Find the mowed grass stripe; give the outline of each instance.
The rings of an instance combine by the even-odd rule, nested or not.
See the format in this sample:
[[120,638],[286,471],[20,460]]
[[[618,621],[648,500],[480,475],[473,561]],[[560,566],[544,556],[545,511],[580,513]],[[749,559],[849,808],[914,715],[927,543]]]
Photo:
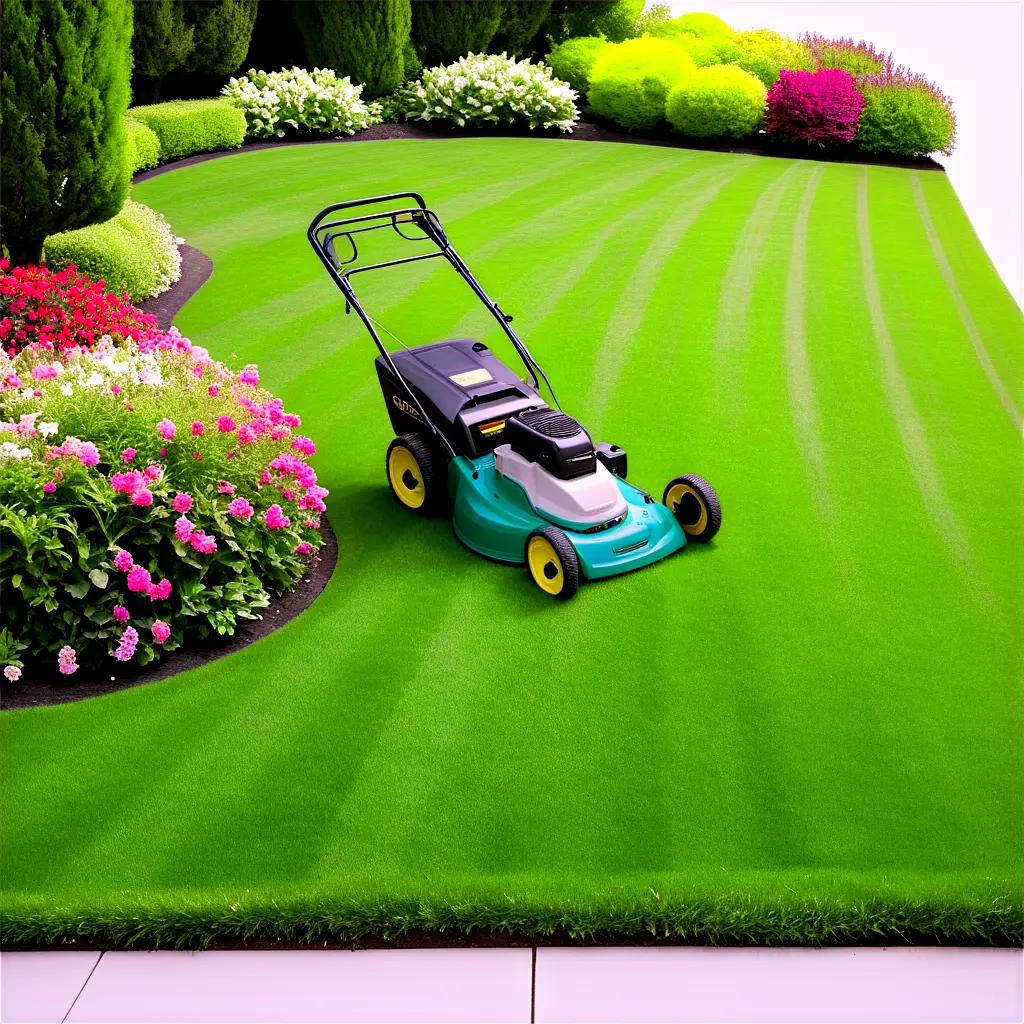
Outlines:
[[1022,416],[1017,402],[995,368],[991,356],[957,283],[930,214],[921,185],[919,172],[914,172],[910,178],[916,208],[923,224],[932,253],[939,268],[947,289],[955,304],[959,318],[988,381],[1011,420],[1018,432],[1022,426]]

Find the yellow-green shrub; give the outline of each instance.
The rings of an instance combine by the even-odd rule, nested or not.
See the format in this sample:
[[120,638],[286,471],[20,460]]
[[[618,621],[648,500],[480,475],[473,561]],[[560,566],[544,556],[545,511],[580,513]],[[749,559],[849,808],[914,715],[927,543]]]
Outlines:
[[610,45],[606,39],[594,36],[568,39],[554,47],[544,60],[557,78],[566,82],[582,96],[585,96],[589,88],[592,69],[600,54]]
[[666,106],[666,119],[678,130],[688,135],[699,137],[729,137],[738,138],[751,134],[759,128],[764,116],[766,89],[757,78],[738,67],[726,65],[699,69],[675,85],[667,97]]
[[664,119],[666,98],[674,85],[697,70],[692,58],[678,45],[670,40],[645,37],[610,46],[600,54],[592,70],[588,100],[594,111],[631,130],[653,129]]
[[670,32],[660,31],[659,34],[691,33],[700,36],[717,36],[732,37],[736,32],[721,18],[713,14],[702,12],[690,12],[665,23]]
[[198,153],[215,150],[237,148],[242,145],[246,130],[245,114],[227,98],[183,100],[130,108],[129,116],[147,125],[159,139],[161,161],[167,162]]
[[126,121],[126,158],[131,174],[157,166],[160,158],[160,145],[159,140],[153,131],[144,123],[129,117]]
[[722,63],[733,63],[759,78],[767,86],[772,85],[777,79],[781,70],[814,70],[816,64],[810,50],[806,45],[772,30],[760,29],[753,31],[739,33],[731,40],[737,51],[736,57]]

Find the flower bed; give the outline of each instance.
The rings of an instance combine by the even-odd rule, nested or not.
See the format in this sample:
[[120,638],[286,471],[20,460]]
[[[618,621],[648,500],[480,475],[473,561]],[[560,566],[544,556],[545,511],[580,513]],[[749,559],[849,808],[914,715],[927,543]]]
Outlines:
[[[255,366],[235,373],[174,331],[158,331],[152,319],[77,277],[71,267],[64,278],[38,269],[0,275],[0,327],[19,337],[0,358],[0,518],[7,538],[0,556],[0,588],[5,596],[0,615],[0,656],[12,677],[25,663],[65,675],[115,662],[147,663],[176,648],[215,634],[228,635],[299,578],[316,547],[326,494],[308,460],[316,448],[298,429],[301,421],[261,386]],[[95,307],[81,333],[68,337],[68,311],[54,296],[62,292],[74,312]],[[11,310],[28,293],[36,294],[31,331],[17,326],[27,309]]]

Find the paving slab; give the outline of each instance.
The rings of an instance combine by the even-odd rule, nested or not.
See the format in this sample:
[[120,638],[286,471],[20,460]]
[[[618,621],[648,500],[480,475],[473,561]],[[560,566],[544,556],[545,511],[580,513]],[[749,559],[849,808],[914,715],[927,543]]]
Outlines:
[[303,951],[113,952],[104,956],[71,1013],[68,1022],[158,1022],[170,1021],[267,1022],[385,1021],[456,1022],[530,1021],[531,949],[410,949],[357,951]]
[[71,1007],[101,955],[97,952],[73,951],[55,951],[51,952],[7,952],[0,955],[0,1020],[6,1024],[25,1022],[60,1022]]
[[683,1022],[871,1022],[1022,1021],[1023,962],[1021,950],[935,947],[885,948],[786,949],[666,947],[656,948],[538,948],[536,972],[536,1022],[610,1021]]

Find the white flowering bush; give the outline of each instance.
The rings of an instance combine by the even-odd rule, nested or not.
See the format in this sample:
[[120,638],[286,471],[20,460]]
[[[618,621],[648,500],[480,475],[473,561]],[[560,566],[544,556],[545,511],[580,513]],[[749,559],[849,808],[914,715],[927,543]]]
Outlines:
[[362,85],[354,85],[348,77],[339,78],[333,69],[316,69],[310,71],[295,67],[275,72],[251,70],[240,78],[232,77],[221,92],[245,113],[248,136],[257,138],[284,137],[288,128],[298,133],[352,134],[380,121],[379,109],[362,99]]
[[511,58],[506,55],[469,54],[453,64],[426,69],[419,81],[410,84],[404,93],[405,113],[409,120],[449,121],[460,127],[470,124],[525,124],[531,129],[556,127],[565,132],[571,131],[578,118],[577,94],[567,83],[555,78],[547,65]]

